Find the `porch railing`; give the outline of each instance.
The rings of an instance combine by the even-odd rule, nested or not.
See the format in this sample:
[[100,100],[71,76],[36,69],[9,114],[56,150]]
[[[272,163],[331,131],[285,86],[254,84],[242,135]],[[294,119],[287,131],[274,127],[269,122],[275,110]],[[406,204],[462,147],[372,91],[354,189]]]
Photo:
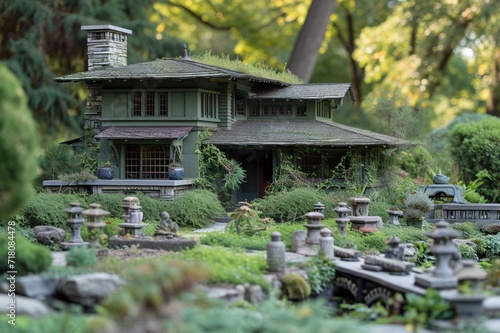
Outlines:
[[431,211],[427,219],[429,222],[436,222],[443,219],[450,223],[461,222],[475,222],[481,225],[493,223],[500,223],[500,204],[474,204],[470,203],[464,204],[455,204],[451,203],[449,204],[436,204],[433,211]]

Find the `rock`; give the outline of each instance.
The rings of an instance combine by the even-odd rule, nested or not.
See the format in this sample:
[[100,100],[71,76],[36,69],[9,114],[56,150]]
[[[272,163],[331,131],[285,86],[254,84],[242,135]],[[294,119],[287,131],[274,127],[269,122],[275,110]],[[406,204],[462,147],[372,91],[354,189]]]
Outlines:
[[59,244],[65,239],[66,233],[64,229],[51,226],[37,226],[33,228],[34,236],[38,243],[46,245]]
[[465,244],[470,246],[474,248],[477,247],[477,244],[476,244],[470,240],[466,239],[453,239],[453,242],[458,246],[462,245],[460,244]]
[[26,297],[18,295],[15,296],[15,298],[11,298],[6,294],[0,294],[0,312],[3,318],[6,313],[8,318],[12,310],[13,311],[11,300],[15,299],[15,315],[27,315],[33,317],[38,317],[48,315],[54,313],[54,311],[41,301],[36,299]]
[[234,287],[210,287],[202,285],[197,285],[196,289],[205,291],[208,297],[213,298],[221,299],[227,301],[231,303],[244,300],[245,289],[243,286],[239,287],[238,286]]
[[60,283],[57,289],[57,293],[63,298],[73,303],[80,304],[87,307],[92,307],[104,299],[110,294],[116,290],[121,285],[125,283],[117,276],[105,273],[90,273],[92,274],[87,274],[72,276]]
[[253,304],[255,304],[259,303],[263,301],[267,298],[261,286],[259,285],[246,284],[245,287],[245,300]]
[[484,225],[481,229],[482,232],[486,234],[496,234],[500,233],[500,223],[495,223],[497,224],[492,224]]
[[34,275],[29,275],[27,276],[22,276],[16,279],[16,290],[17,294],[35,298],[43,298],[48,296],[52,296],[56,291],[59,280],[54,278],[45,278],[40,276]]
[[494,297],[489,297],[484,300],[483,303],[483,310],[485,315],[490,318],[500,318],[500,296],[492,296]]

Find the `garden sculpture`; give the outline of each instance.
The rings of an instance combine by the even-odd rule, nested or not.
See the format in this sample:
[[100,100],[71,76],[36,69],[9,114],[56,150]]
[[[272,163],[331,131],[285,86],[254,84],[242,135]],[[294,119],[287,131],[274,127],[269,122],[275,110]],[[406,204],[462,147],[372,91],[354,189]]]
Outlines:
[[161,220],[155,231],[154,235],[157,236],[162,236],[173,237],[177,235],[178,229],[178,225],[170,219],[170,216],[168,212],[165,211],[161,213]]

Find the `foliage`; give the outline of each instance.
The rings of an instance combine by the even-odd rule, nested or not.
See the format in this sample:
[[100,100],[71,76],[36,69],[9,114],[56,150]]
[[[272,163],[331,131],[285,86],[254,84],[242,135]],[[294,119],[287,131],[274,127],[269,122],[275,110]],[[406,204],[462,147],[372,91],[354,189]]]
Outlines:
[[235,231],[238,235],[245,234],[249,235],[266,228],[261,226],[264,222],[259,216],[259,211],[251,207],[255,207],[247,202],[240,202],[240,207],[233,212],[228,214],[232,219],[226,226],[226,231],[230,232]]
[[66,256],[66,262],[68,266],[79,267],[90,267],[96,264],[97,262],[96,250],[88,248],[84,246],[74,246],[76,247],[71,247],[69,251]]
[[224,210],[216,195],[209,190],[197,189],[198,190],[188,191],[174,198],[174,200],[168,204],[168,211],[173,221],[177,223],[180,228],[184,227],[191,228],[202,228],[211,224],[214,217],[219,215]]
[[70,202],[80,202],[84,208],[85,206],[85,201],[81,200],[83,198],[73,194],[58,194],[41,192],[36,194],[28,204],[21,212],[28,222],[30,227],[34,227],[38,225],[48,225],[68,229],[66,221],[69,215],[64,210],[68,208]]
[[[480,171],[487,170],[492,179],[500,179],[500,119],[496,118],[474,122],[471,122],[457,125],[451,130],[450,135],[451,151],[460,169],[464,182],[472,182],[477,176]],[[500,196],[500,184],[497,182],[486,182],[476,190],[490,202],[495,202]]]
[[78,157],[69,145],[53,143],[46,147],[40,161],[40,166],[42,170],[42,179],[47,180],[51,180],[58,179],[58,176],[62,174],[67,174],[76,173],[80,171],[82,167]]
[[267,196],[291,190],[297,188],[304,187],[308,187],[312,184],[307,178],[307,174],[303,172],[297,167],[293,164],[292,158],[293,156],[284,154],[282,150],[278,149],[277,154],[280,162],[274,171],[272,183],[266,188],[266,196]]
[[127,318],[131,317],[136,318],[145,313],[159,313],[164,303],[169,301],[173,298],[178,296],[182,292],[189,289],[199,282],[206,278],[208,271],[204,265],[193,265],[192,262],[170,261],[167,263],[157,260],[149,260],[136,267],[132,268],[127,271],[128,279],[133,282],[122,287],[120,291],[113,294],[104,302],[100,311],[102,314],[116,318]]
[[465,200],[471,203],[486,203],[487,201],[485,197],[478,193],[478,188],[486,182],[484,181],[491,181],[493,180],[491,176],[488,171],[484,169],[480,171],[476,174],[476,179],[473,180],[466,184],[462,181],[458,181],[457,185],[461,185],[463,188],[463,196]]
[[389,313],[388,309],[383,305],[381,303],[377,303],[371,306],[369,306],[363,303],[358,303],[352,304],[344,303],[340,305],[341,310],[347,311],[347,315],[351,318],[355,318],[365,322],[369,321],[373,321],[379,318],[388,317]]
[[299,84],[304,83],[299,78],[289,71],[286,70],[279,72],[265,64],[252,65],[244,63],[240,59],[231,60],[228,55],[224,56],[216,56],[208,52],[201,56],[193,56],[192,59],[212,66],[220,67],[248,74],[254,76],[262,77],[294,84]]
[[434,203],[424,192],[418,191],[419,192],[411,193],[407,194],[405,198],[403,210],[404,214],[405,221],[419,221],[423,218],[426,213],[430,211],[434,208]]
[[421,296],[411,293],[406,293],[407,304],[404,309],[404,317],[407,323],[412,326],[415,331],[422,327],[428,327],[433,320],[440,319],[450,319],[453,315],[453,308],[451,304],[442,298],[439,292],[429,287],[426,292],[425,296]]
[[307,273],[307,281],[311,289],[313,295],[317,295],[322,293],[325,287],[332,282],[335,276],[335,266],[332,260],[324,256],[319,256],[312,259],[308,262],[306,271]]
[[434,256],[430,254],[429,248],[429,244],[426,242],[417,242],[413,244],[416,251],[415,267],[421,267],[425,269],[429,268],[433,265],[435,261],[435,257]]
[[225,283],[238,284],[250,283],[259,285],[265,290],[269,290],[269,286],[263,275],[267,272],[267,264],[265,258],[261,256],[249,256],[246,252],[219,247],[209,247],[199,246],[182,252],[182,254],[176,253],[169,254],[175,258],[181,258],[185,260],[201,262],[207,265],[211,268],[211,274],[208,281],[213,284]]
[[476,251],[480,258],[487,258],[491,259],[500,257],[500,233],[495,235],[485,235],[477,237],[471,240],[478,245]]
[[500,259],[495,259],[491,261],[491,267],[489,267],[487,275],[487,280],[486,282],[488,286],[495,287],[500,287]]
[[55,333],[65,333],[69,332],[74,333],[84,333],[86,324],[91,318],[87,315],[78,315],[66,313],[56,313],[45,316],[35,317],[24,315],[16,315],[15,326],[10,324],[5,320],[0,321],[0,332],[19,333],[44,333],[48,332]]
[[8,258],[9,248],[13,242],[15,245],[15,258],[13,259],[15,263],[15,271],[20,275],[26,275],[30,273],[39,273],[44,271],[52,264],[52,257],[50,251],[47,247],[33,243],[20,235],[15,235],[15,241],[13,241],[6,235],[0,235],[0,258],[2,258],[0,262],[0,274],[12,270],[9,266]]
[[470,222],[464,222],[460,223],[454,223],[449,226],[454,229],[460,233],[460,237],[458,238],[468,239],[480,236],[484,235],[483,234],[480,228],[476,223]]
[[2,82],[0,86],[0,103],[1,107],[0,118],[0,155],[2,159],[0,166],[0,219],[7,219],[13,214],[28,203],[33,195],[32,184],[37,175],[38,167],[36,156],[36,151],[38,144],[35,123],[28,109],[27,100],[18,80],[7,68],[4,64],[0,63],[0,78]]
[[392,183],[378,192],[378,200],[385,202],[391,207],[395,207],[401,209],[403,206],[406,195],[409,193],[415,192],[419,190],[418,186],[408,177],[402,177],[395,174],[393,176]]
[[479,258],[473,246],[467,244],[463,244],[463,243],[459,245],[460,252],[462,259],[469,259],[477,261],[479,260]]
[[303,300],[310,296],[311,292],[311,288],[305,278],[301,275],[297,273],[288,273],[281,277],[282,285],[282,290],[284,297],[290,300]]
[[432,157],[428,150],[422,145],[419,145],[408,151],[401,152],[401,169],[408,173],[412,178],[425,178],[430,162]]
[[285,302],[279,302],[275,300],[268,300],[249,308],[245,308],[223,305],[208,307],[195,306],[185,307],[180,314],[180,322],[170,321],[165,332],[203,332],[208,333],[231,332],[240,332],[244,333],[257,332],[324,332],[335,333],[348,332],[352,333],[369,332],[367,328],[352,320],[346,319],[332,319],[331,310],[321,301],[305,301],[293,306]]
[[[207,129],[200,134],[197,143],[198,149],[194,152],[199,155],[199,170],[200,176],[196,181],[195,185],[199,188],[215,191],[218,195],[221,201],[225,203],[231,200],[232,194],[244,181],[246,176],[246,172],[236,160],[227,158],[225,154],[214,145],[207,142],[211,134]],[[217,182],[221,183],[217,186]]]
[[317,202],[322,202],[325,206],[325,215],[327,219],[333,217],[333,213],[334,205],[332,197],[320,190],[316,190],[312,188],[298,188],[287,191],[277,193],[266,196],[258,202],[258,206],[264,215],[272,219],[277,222],[284,222],[302,220],[304,219],[303,215],[313,210],[314,206]]
[[83,182],[92,180],[96,179],[95,178],[94,174],[88,169],[86,168],[82,170],[81,171],[67,174],[59,174],[58,179],[62,181],[67,183],[76,182]]

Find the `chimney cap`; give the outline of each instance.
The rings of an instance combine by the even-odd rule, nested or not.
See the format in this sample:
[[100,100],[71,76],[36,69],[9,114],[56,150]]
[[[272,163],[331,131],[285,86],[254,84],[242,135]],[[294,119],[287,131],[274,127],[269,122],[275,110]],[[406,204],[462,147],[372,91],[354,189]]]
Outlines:
[[82,27],[81,25],[81,30],[88,31],[98,31],[109,30],[123,33],[128,34],[132,34],[132,31],[128,29],[112,25],[83,25]]

